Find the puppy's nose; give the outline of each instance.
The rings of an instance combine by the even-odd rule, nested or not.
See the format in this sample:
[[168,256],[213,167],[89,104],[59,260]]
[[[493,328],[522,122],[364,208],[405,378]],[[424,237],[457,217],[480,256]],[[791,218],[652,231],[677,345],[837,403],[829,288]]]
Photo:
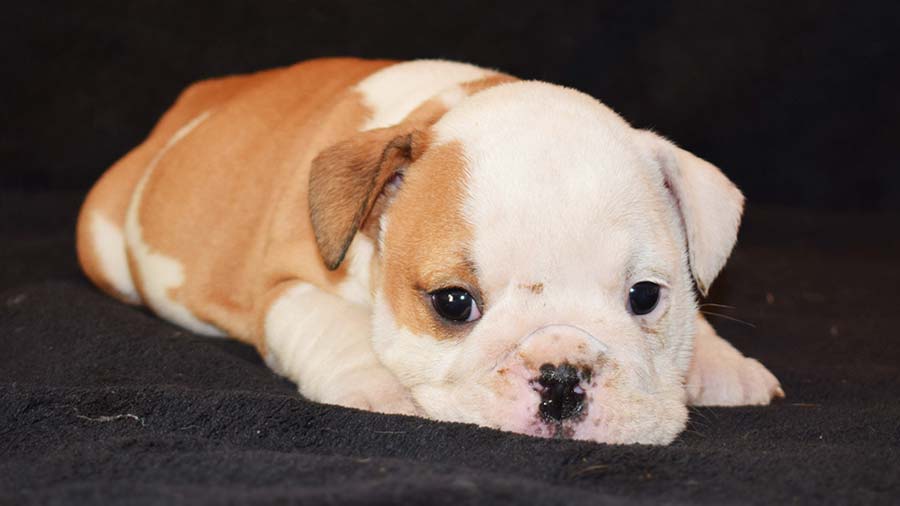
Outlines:
[[542,388],[539,410],[542,417],[547,420],[561,421],[569,418],[581,412],[584,406],[585,393],[581,386],[578,371],[571,364],[566,363],[557,366],[550,364],[545,364],[540,367],[540,377],[538,381]]

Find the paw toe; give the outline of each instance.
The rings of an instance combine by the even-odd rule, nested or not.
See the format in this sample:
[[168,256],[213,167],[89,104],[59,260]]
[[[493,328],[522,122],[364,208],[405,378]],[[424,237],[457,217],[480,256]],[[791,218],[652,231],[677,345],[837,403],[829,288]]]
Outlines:
[[778,380],[769,370],[758,361],[754,359],[747,358],[741,376],[743,387],[743,398],[740,404],[751,405],[766,405],[770,403],[773,398],[784,398],[784,392],[781,388]]

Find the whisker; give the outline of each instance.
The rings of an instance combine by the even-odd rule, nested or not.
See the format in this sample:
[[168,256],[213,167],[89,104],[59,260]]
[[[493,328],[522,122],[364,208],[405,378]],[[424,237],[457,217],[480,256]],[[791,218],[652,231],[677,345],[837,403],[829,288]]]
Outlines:
[[697,429],[708,429],[712,424],[712,422],[708,420],[699,420],[696,418],[691,418],[688,424],[689,427],[693,427]]
[[700,310],[701,314],[712,316],[717,316],[729,320],[739,323],[743,324],[751,328],[756,328],[756,325],[746,321],[726,315],[718,313]]
[[704,419],[712,421],[718,421],[718,415],[716,410],[712,409],[708,406],[691,406],[689,408],[691,414],[696,414],[701,415]]
[[710,307],[715,307],[727,309],[736,309],[736,307],[734,306],[722,304],[712,303],[702,303],[698,306],[701,308],[709,306]]
[[690,429],[685,429],[683,432],[691,434],[704,438],[706,437],[706,435],[698,431]]
[[704,419],[705,420],[709,420],[709,416],[701,410],[694,406],[690,406],[688,409],[692,415],[697,415]]
[[[700,417],[704,422],[708,422],[712,421],[708,415],[702,411],[695,409],[691,409],[690,412],[691,415],[696,415]],[[697,419],[695,418],[693,423],[697,423]]]

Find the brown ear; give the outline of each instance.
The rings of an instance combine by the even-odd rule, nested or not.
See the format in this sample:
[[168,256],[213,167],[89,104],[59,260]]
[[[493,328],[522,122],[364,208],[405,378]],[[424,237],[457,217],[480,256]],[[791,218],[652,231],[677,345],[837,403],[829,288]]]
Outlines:
[[366,221],[378,218],[370,216],[378,198],[389,181],[423,152],[426,144],[426,136],[424,132],[400,125],[363,132],[324,150],[313,160],[309,180],[308,196],[310,217],[319,250],[327,267],[333,271],[341,264],[354,237]]

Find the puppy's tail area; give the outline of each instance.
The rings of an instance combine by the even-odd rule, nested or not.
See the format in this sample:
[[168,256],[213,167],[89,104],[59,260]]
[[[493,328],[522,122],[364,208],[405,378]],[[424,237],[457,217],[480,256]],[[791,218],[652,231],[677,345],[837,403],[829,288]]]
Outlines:
[[244,75],[203,81],[193,84],[183,91],[175,103],[162,117],[146,140],[109,168],[89,192],[82,206],[76,228],[76,245],[79,262],[87,277],[102,290],[116,298],[130,304],[139,304],[143,301],[140,292],[140,283],[133,275],[125,239],[126,216],[137,186],[154,158],[177,131],[203,112],[217,106],[244,88],[250,81]]
[[132,196],[145,167],[142,144],[109,168],[88,194],[79,214],[76,230],[76,246],[79,263],[89,279],[106,293],[129,304],[141,304],[141,298],[131,275],[124,235],[125,216]]

